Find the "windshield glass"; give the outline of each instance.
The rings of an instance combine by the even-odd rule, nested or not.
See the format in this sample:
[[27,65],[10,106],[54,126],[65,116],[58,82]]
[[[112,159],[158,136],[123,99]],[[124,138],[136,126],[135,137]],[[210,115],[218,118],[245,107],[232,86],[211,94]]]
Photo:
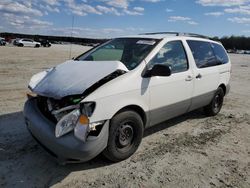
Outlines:
[[132,38],[119,38],[112,40],[107,43],[106,44],[99,47],[98,47],[91,52],[86,54],[84,54],[76,59],[77,60],[94,61],[120,61],[130,70],[134,69],[137,65],[138,66],[141,62],[149,53],[156,45],[159,40],[154,39]]

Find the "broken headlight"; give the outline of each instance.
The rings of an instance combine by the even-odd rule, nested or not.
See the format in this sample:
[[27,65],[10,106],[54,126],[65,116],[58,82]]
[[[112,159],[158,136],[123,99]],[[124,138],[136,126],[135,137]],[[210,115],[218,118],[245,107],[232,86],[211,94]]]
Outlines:
[[80,115],[80,111],[81,110],[77,109],[75,110],[74,110],[61,118],[59,122],[57,123],[55,131],[55,135],[57,138],[62,136],[71,131],[75,128],[76,125]]
[[63,109],[56,111],[52,112],[55,114],[61,113],[61,111],[66,110],[67,110],[73,107],[77,107],[76,109],[60,118],[56,126],[55,133],[55,135],[57,138],[62,136],[74,130],[74,133],[75,137],[84,142],[86,141],[87,137],[91,131],[96,132],[100,130],[98,129],[102,127],[95,128],[99,126],[103,125],[105,121],[92,122],[91,124],[89,121],[89,117],[92,115],[95,108],[95,102],[85,102],[80,104],[80,108],[76,106],[72,106],[66,107]]
[[85,116],[91,117],[91,116],[93,113],[95,109],[96,103],[94,102],[85,102],[80,104],[81,113],[87,115]]

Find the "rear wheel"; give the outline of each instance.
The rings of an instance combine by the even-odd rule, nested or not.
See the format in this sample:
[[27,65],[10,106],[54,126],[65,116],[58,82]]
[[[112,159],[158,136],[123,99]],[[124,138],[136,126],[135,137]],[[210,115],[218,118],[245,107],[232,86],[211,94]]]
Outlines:
[[21,43],[18,44],[19,47],[23,47],[24,45]]
[[210,104],[205,107],[204,106],[204,110],[206,114],[206,115],[210,116],[214,116],[218,114],[220,111],[223,104],[224,96],[224,92],[222,88],[220,86],[215,93],[215,94]]
[[143,136],[144,126],[141,118],[136,112],[132,111],[123,111],[113,117],[110,124],[109,136],[108,143],[106,148],[103,152],[104,156],[110,160],[116,162],[126,159],[129,157],[136,151],[140,144]]

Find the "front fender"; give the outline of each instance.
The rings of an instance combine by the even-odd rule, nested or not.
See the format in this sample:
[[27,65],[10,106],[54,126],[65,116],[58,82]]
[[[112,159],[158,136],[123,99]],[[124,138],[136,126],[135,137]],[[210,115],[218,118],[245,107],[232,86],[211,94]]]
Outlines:
[[148,107],[149,101],[149,97],[148,93],[146,93],[142,95],[140,90],[133,90],[135,91],[131,91],[114,95],[101,98],[95,100],[96,104],[96,108],[95,108],[94,112],[90,118],[90,121],[93,122],[110,119],[115,115],[118,111],[127,106],[133,105],[138,106],[147,114],[149,110],[149,105]]

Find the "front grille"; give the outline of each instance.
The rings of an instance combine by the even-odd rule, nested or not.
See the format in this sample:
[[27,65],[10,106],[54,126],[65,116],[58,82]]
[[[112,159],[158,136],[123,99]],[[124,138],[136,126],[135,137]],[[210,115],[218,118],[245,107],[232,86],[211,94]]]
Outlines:
[[48,108],[47,102],[48,98],[46,97],[39,96],[37,100],[37,104],[39,109],[44,116],[51,121],[56,124],[57,122],[56,118],[52,115]]

